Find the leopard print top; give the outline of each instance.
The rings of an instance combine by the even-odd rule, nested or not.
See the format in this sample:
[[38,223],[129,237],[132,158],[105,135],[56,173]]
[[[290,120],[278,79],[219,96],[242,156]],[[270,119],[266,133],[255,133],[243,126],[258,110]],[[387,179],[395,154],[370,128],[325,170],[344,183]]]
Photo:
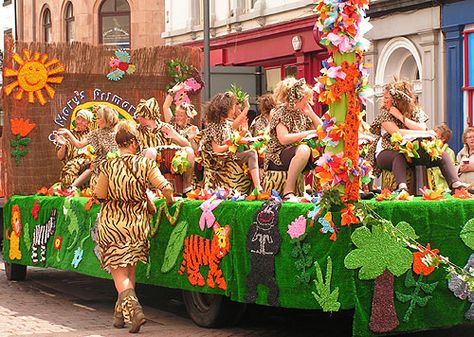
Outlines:
[[310,118],[302,114],[298,110],[293,110],[286,106],[283,105],[277,108],[276,108],[272,117],[269,128],[270,139],[267,145],[267,149],[265,153],[265,157],[264,168],[267,169],[270,161],[277,165],[282,165],[280,157],[281,151],[290,145],[282,145],[278,139],[276,129],[277,125],[281,123],[287,128],[289,133],[296,133],[306,131],[314,127],[313,123]]
[[[391,114],[389,110],[382,108],[372,123],[369,130],[372,134],[376,136],[375,141],[371,145],[367,154],[366,158],[371,164],[374,169],[373,172],[377,177],[381,175],[381,170],[376,165],[376,160],[375,156],[377,145],[380,139],[382,139],[382,148],[385,150],[392,150],[393,148],[392,144],[390,141],[391,135],[387,132],[382,137],[382,123],[387,122],[393,122],[400,129],[407,128],[404,124],[394,116]],[[429,118],[426,113],[422,110],[418,108],[412,111],[410,115],[405,117],[417,122],[420,123],[425,123]]]

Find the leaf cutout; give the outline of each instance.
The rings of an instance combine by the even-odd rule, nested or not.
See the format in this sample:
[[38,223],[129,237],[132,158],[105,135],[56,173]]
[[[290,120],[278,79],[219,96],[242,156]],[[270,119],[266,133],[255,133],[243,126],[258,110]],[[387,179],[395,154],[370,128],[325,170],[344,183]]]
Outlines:
[[188,227],[188,222],[183,220],[178,222],[178,223],[171,233],[165,253],[163,264],[161,268],[161,273],[167,273],[173,268],[176,263],[177,258],[182,249],[185,238],[187,233]]
[[463,241],[467,246],[473,250],[474,250],[474,219],[469,219],[466,223],[461,231],[460,236]]

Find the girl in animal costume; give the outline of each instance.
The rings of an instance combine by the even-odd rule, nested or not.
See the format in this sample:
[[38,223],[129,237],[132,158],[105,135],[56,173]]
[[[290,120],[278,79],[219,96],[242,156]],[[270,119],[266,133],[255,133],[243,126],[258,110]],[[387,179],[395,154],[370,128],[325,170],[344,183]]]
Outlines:
[[[237,102],[235,96],[231,93],[227,92],[215,95],[211,100],[206,107],[207,126],[205,135],[202,141],[202,146],[212,157],[212,153],[225,153],[241,164],[246,163],[255,188],[262,190],[260,179],[258,164],[258,156],[256,151],[251,149],[233,154],[229,150],[229,145],[226,144],[226,141],[230,140],[234,130],[232,126],[232,122],[228,119],[234,112]],[[228,186],[219,186],[223,188]]]
[[130,121],[122,121],[117,126],[117,132],[115,137],[119,150],[119,157],[104,162],[101,166],[97,185],[94,192],[96,197],[100,200],[104,200],[100,211],[98,231],[98,242],[101,267],[110,269],[118,294],[118,298],[115,308],[113,325],[118,328],[124,327],[124,321],[131,322],[130,332],[138,332],[146,320],[135,292],[135,271],[138,260],[147,264],[149,247],[148,241],[150,228],[146,197],[146,187],[150,184],[161,191],[169,204],[174,203],[173,190],[170,184],[161,174],[155,162],[139,154],[138,130]]
[[292,145],[299,142],[306,137],[316,135],[316,129],[322,122],[310,106],[310,102],[312,102],[313,92],[303,79],[296,80],[295,78],[290,77],[278,83],[275,91],[274,96],[279,105],[274,111],[272,115],[269,130],[270,137],[265,154],[264,170],[288,171],[287,178],[283,192],[283,197],[290,200],[295,197],[295,190],[297,177],[306,169],[309,169],[309,162],[311,154],[311,149],[307,144]]
[[97,108],[97,120],[98,128],[90,132],[84,139],[80,140],[73,135],[70,130],[63,128],[58,130],[58,134],[67,137],[76,148],[82,148],[91,145],[93,148],[96,156],[91,166],[91,169],[87,170],[78,177],[70,186],[74,189],[83,184],[88,178],[90,175],[90,187],[94,189],[99,172],[99,166],[102,161],[106,160],[107,153],[111,152],[117,149],[117,145],[115,141],[115,131],[114,129],[119,120],[117,112],[112,107],[103,105]]
[[407,81],[397,80],[385,86],[384,91],[384,104],[379,113],[371,125],[370,132],[378,137],[370,148],[367,158],[372,164],[374,168],[374,174],[379,176],[382,169],[389,170],[393,172],[399,190],[408,190],[407,183],[407,169],[412,166],[421,164],[427,167],[439,167],[450,188],[453,190],[468,186],[460,181],[457,175],[456,169],[447,152],[442,153],[441,158],[436,160],[427,159],[423,149],[419,149],[420,159],[412,158],[411,162],[408,162],[406,156],[395,150],[394,146],[391,142],[391,135],[398,132],[403,136],[418,135],[422,135],[428,138],[432,138],[436,137],[436,133],[432,130],[428,130],[426,123],[428,117],[424,111],[418,106],[416,98],[412,90],[411,86]]

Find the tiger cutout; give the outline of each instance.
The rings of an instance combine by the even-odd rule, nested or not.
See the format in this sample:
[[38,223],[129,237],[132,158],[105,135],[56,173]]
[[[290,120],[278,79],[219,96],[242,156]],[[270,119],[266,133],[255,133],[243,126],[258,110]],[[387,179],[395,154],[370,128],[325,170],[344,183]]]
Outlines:
[[229,237],[230,229],[229,225],[222,227],[216,221],[213,227],[214,234],[212,239],[206,239],[198,235],[191,235],[186,238],[184,244],[183,260],[178,274],[183,275],[187,266],[188,281],[193,285],[204,286],[205,284],[204,278],[200,272],[200,266],[209,266],[207,278],[207,285],[213,289],[217,284],[220,289],[226,290],[227,286],[222,271],[219,267],[220,262],[224,256],[226,256],[230,249],[230,242]]
[[16,259],[21,260],[22,256],[19,246],[20,246],[20,240],[21,226],[22,228],[21,221],[21,215],[20,210],[18,205],[13,205],[12,209],[11,220],[12,231],[10,235],[7,230],[6,238],[10,240],[10,244],[9,257],[11,261]]

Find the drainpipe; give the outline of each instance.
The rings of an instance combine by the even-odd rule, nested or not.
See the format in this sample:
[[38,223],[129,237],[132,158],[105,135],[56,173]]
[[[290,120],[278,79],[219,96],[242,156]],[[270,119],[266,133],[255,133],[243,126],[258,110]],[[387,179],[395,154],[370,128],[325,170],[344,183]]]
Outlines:
[[210,34],[209,30],[210,26],[209,21],[209,0],[203,0],[203,10],[204,14],[203,19],[203,35],[204,39],[203,43],[204,49],[204,70],[203,68],[205,85],[204,90],[204,100],[207,101],[210,99],[211,80],[210,75]]
[[36,19],[35,21],[36,13],[36,0],[32,0],[32,41],[35,42],[36,42]]

